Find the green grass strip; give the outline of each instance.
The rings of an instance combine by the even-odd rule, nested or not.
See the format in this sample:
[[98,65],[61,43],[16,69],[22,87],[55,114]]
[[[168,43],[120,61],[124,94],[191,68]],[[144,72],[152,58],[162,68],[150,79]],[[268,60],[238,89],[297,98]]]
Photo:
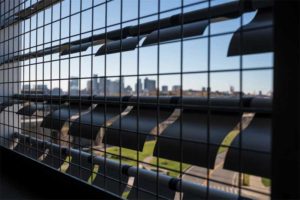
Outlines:
[[219,146],[218,154],[220,154],[228,150],[228,148],[231,144],[235,138],[236,138],[239,133],[239,130],[234,130],[230,132],[229,132],[227,136],[226,136],[222,142],[220,148]]
[[262,178],[261,180],[263,185],[266,187],[270,187],[271,185],[271,180],[267,178]]
[[92,184],[94,181],[96,177],[99,170],[100,165],[99,167],[99,165],[94,165],[92,173],[93,174],[89,177],[88,182],[90,184]]
[[66,172],[69,167],[70,163],[72,160],[72,156],[67,156],[65,160],[64,161],[64,162],[61,166],[59,170],[64,173]]

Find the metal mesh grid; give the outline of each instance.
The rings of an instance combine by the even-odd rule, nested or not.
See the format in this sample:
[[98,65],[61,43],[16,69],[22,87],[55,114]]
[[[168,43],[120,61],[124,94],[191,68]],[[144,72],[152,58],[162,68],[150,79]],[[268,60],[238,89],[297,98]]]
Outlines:
[[147,198],[180,199],[228,197],[232,198],[245,197],[257,199],[270,198],[270,170],[271,114],[273,59],[272,46],[267,39],[272,37],[272,12],[270,1],[217,1],[180,0],[176,1],[112,0],[81,0],[43,1],[31,0],[17,1],[1,2],[1,64],[1,94],[2,99],[1,126],[1,142],[10,148],[70,175],[125,198]]

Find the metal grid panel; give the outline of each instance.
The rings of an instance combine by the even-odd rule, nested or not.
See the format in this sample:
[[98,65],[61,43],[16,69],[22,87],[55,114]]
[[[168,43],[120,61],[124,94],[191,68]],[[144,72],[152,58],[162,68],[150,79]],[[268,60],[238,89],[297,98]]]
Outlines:
[[131,199],[141,198],[178,199],[235,197],[244,197],[267,200],[270,196],[270,179],[271,107],[273,91],[273,34],[272,1],[188,0],[80,0],[53,0],[47,1],[29,0],[1,1],[0,69],[1,109],[1,143],[11,149],[37,160],[56,169],[123,197]]

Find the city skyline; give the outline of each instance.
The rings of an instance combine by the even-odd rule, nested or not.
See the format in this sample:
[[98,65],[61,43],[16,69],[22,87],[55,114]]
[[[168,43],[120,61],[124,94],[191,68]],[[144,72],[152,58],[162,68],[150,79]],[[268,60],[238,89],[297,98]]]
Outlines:
[[[157,87],[156,80],[146,77],[142,80],[140,77],[137,81],[134,88],[129,85],[125,84],[124,78],[121,78],[121,81],[117,80],[112,80],[99,77],[95,75],[89,80],[88,80],[85,88],[81,89],[78,87],[80,86],[78,77],[73,77],[69,81],[69,86],[70,86],[68,90],[63,90],[62,88],[56,87],[49,88],[47,85],[39,84],[35,84],[31,85],[27,84],[22,85],[21,93],[32,93],[51,94],[55,95],[62,94],[78,95],[79,93],[83,95],[87,94],[90,95],[111,95],[113,96],[121,94],[124,95],[137,95],[138,92],[139,95],[152,96],[156,96],[158,91],[160,95],[167,95],[180,96],[182,91],[182,95],[195,96],[207,96],[208,87],[202,87],[198,90],[188,89],[184,89],[179,85],[171,85],[171,88],[167,85],[162,85],[159,87]],[[239,96],[239,92],[234,86],[230,85],[227,90],[213,90],[213,88],[210,88],[211,94],[215,95],[234,96]],[[268,96],[272,96],[272,92],[271,90],[266,93],[260,90],[258,91],[250,92],[246,93],[242,91],[243,95],[251,95]],[[106,85],[106,91],[104,88]]]

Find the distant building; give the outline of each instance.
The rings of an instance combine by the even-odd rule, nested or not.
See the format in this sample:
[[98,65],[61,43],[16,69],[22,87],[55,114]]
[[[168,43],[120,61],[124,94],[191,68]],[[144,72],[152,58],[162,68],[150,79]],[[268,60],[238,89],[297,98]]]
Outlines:
[[138,79],[138,83],[135,84],[135,90],[138,94],[138,92],[141,93],[143,89],[142,87],[142,83],[141,79]]
[[47,85],[40,84],[36,85],[33,86],[35,87],[31,87],[29,84],[25,84],[27,85],[24,85],[21,91],[21,93],[26,94],[49,94],[49,91],[51,90],[49,90]]
[[92,87],[92,92],[93,90],[92,94],[95,95],[99,94],[99,88],[98,79],[98,75],[94,74],[92,80],[92,85],[91,83]]
[[174,85],[172,88],[173,93],[174,92],[177,92],[181,90],[181,86],[179,85]]
[[80,91],[80,95],[90,95],[92,94],[88,93],[87,88],[85,88]]
[[230,86],[230,93],[233,94],[235,93],[235,90],[234,86]]
[[133,91],[132,87],[128,85],[124,90],[124,94],[127,95],[132,95]]
[[79,89],[78,89],[72,88],[74,89],[70,89],[69,95],[74,95],[75,96],[79,95]]
[[25,94],[29,94],[31,90],[31,88],[29,84],[25,84],[27,85],[23,85],[21,92],[21,93]]
[[105,85],[105,78],[99,78],[98,87],[99,87],[99,91],[100,95],[104,95]]
[[33,92],[37,94],[49,94],[49,90],[47,85],[41,84],[37,84],[39,85],[35,85]]
[[168,86],[167,85],[163,85],[162,88],[162,92],[168,92]]
[[90,80],[87,81],[86,89],[87,93],[91,95],[92,93],[92,81]]
[[[98,78],[97,76],[97,80],[99,80],[97,83],[97,87],[95,83],[93,83],[94,85],[94,94],[104,95],[112,95],[112,96],[116,95],[120,95],[120,92],[124,92],[125,91],[124,82],[124,78],[121,78],[121,82],[120,80],[111,80],[103,78]],[[96,77],[94,74],[94,78],[93,81],[96,81]]]
[[69,82],[71,90],[72,88],[76,89],[79,89],[79,81],[78,77],[71,77],[70,82]]
[[172,87],[172,91],[171,94],[174,95],[178,96],[181,95],[181,86],[179,85],[175,85]]
[[98,75],[94,75],[91,80],[87,81],[87,83],[86,90],[88,94],[99,95],[100,91],[100,84],[98,82]]
[[122,94],[124,92],[125,88],[125,84],[124,77],[121,77],[121,81],[120,85],[121,83],[121,89],[120,87]]
[[51,95],[63,95],[63,90],[60,88],[53,88],[51,92]]
[[144,90],[147,90],[149,92],[155,91],[156,89],[156,82],[155,80],[151,80],[146,77],[144,80]]
[[79,93],[79,81],[78,77],[71,77],[70,82],[69,80],[70,90],[70,95],[78,95]]
[[161,95],[168,95],[169,94],[169,90],[167,85],[163,85],[161,91]]
[[120,84],[119,80],[117,80],[113,81],[108,79],[107,81],[106,79],[106,95],[113,95],[111,96],[119,95],[120,93]]

